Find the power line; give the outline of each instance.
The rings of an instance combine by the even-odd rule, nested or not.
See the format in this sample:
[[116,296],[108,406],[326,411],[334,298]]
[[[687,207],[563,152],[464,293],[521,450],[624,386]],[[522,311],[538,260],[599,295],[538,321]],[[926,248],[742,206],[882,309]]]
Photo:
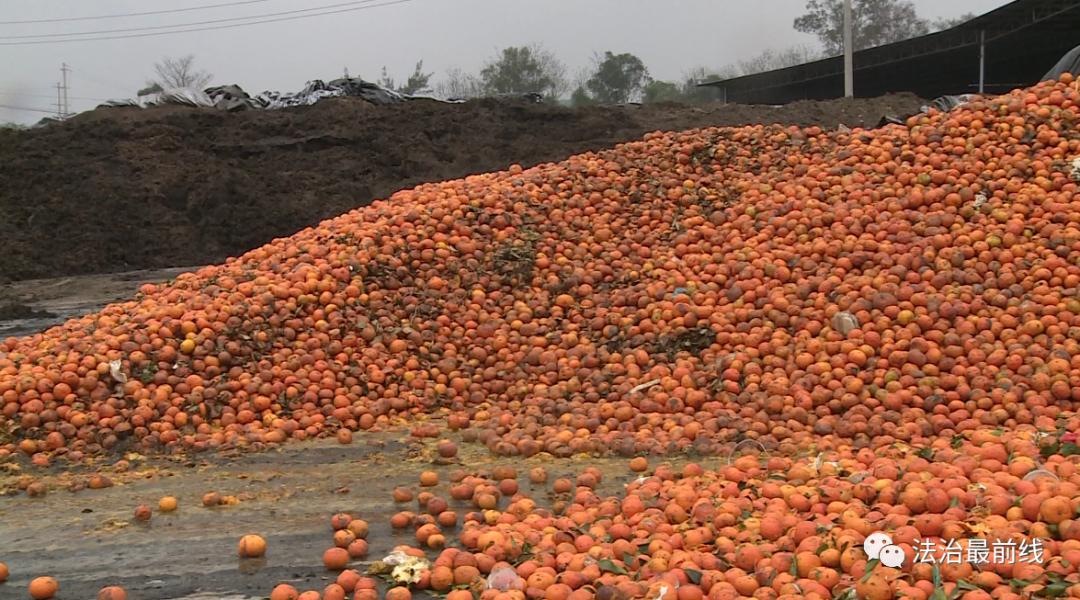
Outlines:
[[180,33],[186,33],[237,28],[252,25],[275,22],[288,21],[321,16],[351,12],[373,8],[377,8],[406,3],[414,0],[393,0],[379,4],[375,4],[336,10],[322,13],[262,20],[236,24],[199,28],[127,35],[90,38],[82,38],[58,40],[47,40],[12,42],[0,42],[0,46],[13,46],[32,45],[111,40],[148,37]]
[[[45,98],[54,99],[56,94],[42,94],[5,90],[0,90],[0,95],[13,96],[23,96],[37,98]],[[69,96],[69,99],[95,101],[109,101],[109,98],[108,98],[73,96]]]
[[166,25],[120,28],[78,32],[0,36],[0,40],[9,40],[43,38],[65,38],[73,36],[83,36],[164,30],[182,27],[190,27],[265,18],[316,12],[343,7],[370,4],[379,0],[354,0],[350,1],[308,8],[237,17],[232,17]]
[[245,23],[198,28],[148,33],[90,38],[83,38],[56,40],[47,40],[12,42],[0,42],[0,46],[15,46],[49,44],[94,41],[100,41],[148,37],[173,34],[229,29],[266,23],[296,20],[306,18],[351,12],[373,8],[377,8],[406,3],[414,0],[394,0],[382,3],[349,8],[321,13],[271,19],[267,19]]
[[37,112],[51,114],[56,114],[57,110],[49,110],[34,108],[15,106],[14,105],[0,104],[0,108],[19,111]]
[[44,19],[9,21],[0,21],[0,25],[14,25],[65,22],[120,18],[166,14],[187,12],[225,7],[263,3],[271,0],[243,0],[216,4],[174,9],[140,12],[90,16],[54,18]]

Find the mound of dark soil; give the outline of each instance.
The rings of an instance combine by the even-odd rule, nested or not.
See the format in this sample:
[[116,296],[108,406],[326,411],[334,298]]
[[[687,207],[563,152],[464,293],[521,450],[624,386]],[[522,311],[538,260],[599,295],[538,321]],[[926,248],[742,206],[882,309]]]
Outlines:
[[85,113],[66,122],[24,131],[0,131],[0,281],[217,262],[410,186],[504,168],[515,163],[529,166],[639,138],[649,131],[757,123],[873,127],[883,115],[914,113],[922,103],[911,95],[898,95],[875,99],[800,102],[780,107],[725,105],[696,106],[664,105],[574,108],[487,99],[456,105],[425,101],[378,107],[356,99],[329,99],[307,108],[231,113],[189,108],[107,108]]

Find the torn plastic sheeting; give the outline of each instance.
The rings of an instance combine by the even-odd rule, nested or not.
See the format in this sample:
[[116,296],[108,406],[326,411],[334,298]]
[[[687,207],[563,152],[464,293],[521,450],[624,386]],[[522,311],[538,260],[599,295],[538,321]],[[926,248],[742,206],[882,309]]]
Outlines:
[[166,104],[181,105],[201,107],[213,107],[214,103],[206,92],[193,88],[175,88],[165,90],[159,94],[157,99],[147,104],[159,105]]
[[1076,74],[1080,73],[1080,46],[1076,46],[1064,55],[1043,77],[1042,81],[1057,80],[1064,72]]
[[265,102],[266,107],[272,109],[312,105],[325,98],[345,96],[352,97],[358,97],[374,104],[392,104],[406,101],[410,97],[358,78],[341,78],[326,82],[319,80],[309,81],[301,91],[294,94],[273,92],[264,92],[257,97]]
[[939,97],[930,102],[930,104],[922,107],[920,112],[900,117],[892,115],[886,115],[878,122],[877,126],[881,127],[891,124],[905,125],[909,117],[924,114],[932,109],[947,112],[965,104],[978,97],[976,94],[963,94],[961,95],[949,95]]
[[344,95],[359,97],[376,104],[387,104],[404,102],[408,97],[395,91],[384,88],[376,84],[357,78],[340,78],[325,84],[330,89],[341,89]]
[[127,377],[121,370],[122,362],[120,359],[109,361],[110,376],[119,384],[127,383]]
[[419,582],[424,572],[430,570],[431,564],[426,558],[413,556],[399,550],[395,550],[372,566],[373,571],[382,572],[384,567],[390,567],[390,576],[396,583],[405,585]]
[[240,86],[233,84],[232,85],[218,86],[207,88],[205,92],[213,102],[215,107],[227,111],[231,111],[262,108],[266,105],[261,101],[248,95]]
[[969,102],[978,96],[973,94],[963,94],[961,95],[950,95],[942,96],[933,100],[928,106],[924,106],[922,110],[923,114],[931,109],[935,109],[944,112],[948,112],[960,106]]
[[486,588],[493,589],[504,592],[511,590],[524,590],[525,586],[525,581],[516,572],[513,568],[507,567],[501,567],[490,572],[486,580]]
[[112,99],[114,100],[109,100],[98,105],[98,107],[141,107],[140,102],[134,99]]
[[[158,105],[181,105],[199,107],[211,107],[228,111],[255,109],[276,109],[312,105],[326,98],[347,96],[359,98],[374,104],[393,104],[416,99],[422,99],[448,103],[459,103],[465,100],[446,100],[428,96],[414,96],[406,95],[358,78],[339,78],[328,82],[317,80],[309,81],[299,92],[289,93],[267,91],[252,97],[238,85],[232,84],[198,90],[193,88],[174,88],[151,94],[137,100],[112,100],[99,106],[135,106],[148,107]],[[535,102],[542,101],[538,94],[527,94],[523,96]]]

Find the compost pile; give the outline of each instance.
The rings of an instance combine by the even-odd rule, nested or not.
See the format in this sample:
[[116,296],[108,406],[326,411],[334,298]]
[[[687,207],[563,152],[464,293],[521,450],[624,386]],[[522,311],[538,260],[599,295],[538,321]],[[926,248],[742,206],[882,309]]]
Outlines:
[[[421,586],[470,583],[477,567],[512,560],[524,581],[505,598],[630,598],[829,597],[848,588],[868,598],[927,597],[935,588],[987,598],[986,590],[1059,593],[1078,583],[1080,482],[1074,460],[1080,375],[1080,232],[1078,86],[1069,77],[875,130],[841,131],[764,125],[648,134],[643,140],[549,164],[419,186],[164,285],[144,287],[137,298],[29,338],[7,340],[0,348],[0,388],[6,453],[26,453],[38,464],[126,448],[173,451],[259,447],[349,430],[391,427],[404,419],[437,435],[442,425],[502,456],[693,453],[729,456],[716,468],[657,469],[611,499],[593,492],[599,473],[583,473],[555,513],[479,477],[460,493],[488,511],[467,517],[458,549]],[[899,570],[867,560],[861,541],[882,529],[911,556],[919,540],[1039,540],[1039,560],[907,564]],[[490,502],[500,493],[514,498],[501,513]]]
[[397,104],[377,105],[355,97],[328,98],[308,107],[234,112],[178,106],[148,108],[101,108],[52,125],[26,130],[0,129],[0,282],[142,269],[215,264],[403,189],[422,184],[504,169],[515,162],[527,167],[639,139],[648,132],[755,123],[836,126],[873,126],[885,115],[915,113],[923,102],[909,93],[878,98],[799,102],[780,107],[709,104],[701,106],[670,105],[566,107],[505,99],[487,99],[451,104],[420,99]]

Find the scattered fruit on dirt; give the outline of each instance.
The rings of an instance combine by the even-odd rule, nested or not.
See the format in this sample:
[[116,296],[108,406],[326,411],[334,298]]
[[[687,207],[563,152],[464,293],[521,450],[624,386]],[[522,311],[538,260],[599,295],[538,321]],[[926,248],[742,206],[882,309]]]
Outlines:
[[178,502],[176,498],[171,496],[165,496],[160,499],[158,505],[160,513],[169,513],[177,510]]
[[529,476],[530,482],[534,484],[541,484],[546,483],[548,476],[547,471],[542,467],[535,467],[530,469]]
[[331,516],[330,523],[333,530],[337,531],[348,528],[354,518],[349,513],[337,513]]
[[338,442],[343,445],[347,445],[352,443],[353,439],[352,431],[345,429],[341,429],[337,431],[336,437]]
[[333,547],[326,550],[323,555],[323,562],[327,570],[339,571],[346,568],[350,560],[350,556],[347,550],[339,547]]
[[298,600],[300,595],[297,589],[291,585],[282,583],[274,587],[270,595],[270,600]]
[[45,576],[34,578],[29,584],[28,589],[30,597],[35,600],[47,600],[53,598],[59,590],[59,583],[52,577]]
[[362,539],[355,539],[346,547],[349,557],[353,559],[361,559],[367,556],[369,550],[369,546],[366,540]]
[[107,586],[100,590],[97,595],[97,600],[127,600],[127,593],[124,588],[117,586]]
[[336,583],[332,583],[325,588],[322,594],[322,600],[345,600],[346,596],[346,592],[341,586]]
[[4,583],[10,575],[9,569],[6,563],[0,562],[0,583]]
[[265,539],[257,534],[248,534],[242,536],[238,544],[238,554],[240,558],[258,558],[265,555],[267,546]]
[[366,538],[369,532],[369,525],[367,521],[362,519],[353,519],[347,524],[347,529],[355,535],[357,539],[362,539]]
[[134,513],[134,517],[136,521],[145,522],[149,522],[152,517],[152,510],[149,506],[145,505],[140,505],[136,507]]
[[411,600],[412,596],[411,592],[407,587],[397,586],[387,590],[385,596],[385,600]]
[[26,486],[25,491],[29,497],[34,498],[42,497],[46,495],[47,491],[45,484],[39,481],[35,481]]
[[112,487],[113,483],[111,479],[106,476],[98,474],[95,474],[90,477],[86,486],[91,489],[102,489]]
[[439,477],[437,473],[433,471],[423,471],[419,477],[419,481],[421,486],[429,487],[436,486],[439,481]]
[[411,525],[415,519],[415,514],[408,511],[400,511],[400,512],[393,514],[390,519],[391,526],[396,529],[402,529]]
[[440,457],[445,458],[452,458],[456,456],[458,452],[457,446],[453,441],[444,439],[438,442],[436,448]]
[[336,583],[341,586],[344,591],[352,593],[363,576],[357,571],[352,569],[346,569],[339,574],[336,580]]
[[356,540],[356,536],[350,531],[346,529],[342,529],[335,532],[333,536],[334,545],[340,548],[347,548],[352,542]]
[[202,503],[204,507],[214,507],[218,506],[222,504],[222,498],[220,494],[216,492],[208,492],[202,496]]

